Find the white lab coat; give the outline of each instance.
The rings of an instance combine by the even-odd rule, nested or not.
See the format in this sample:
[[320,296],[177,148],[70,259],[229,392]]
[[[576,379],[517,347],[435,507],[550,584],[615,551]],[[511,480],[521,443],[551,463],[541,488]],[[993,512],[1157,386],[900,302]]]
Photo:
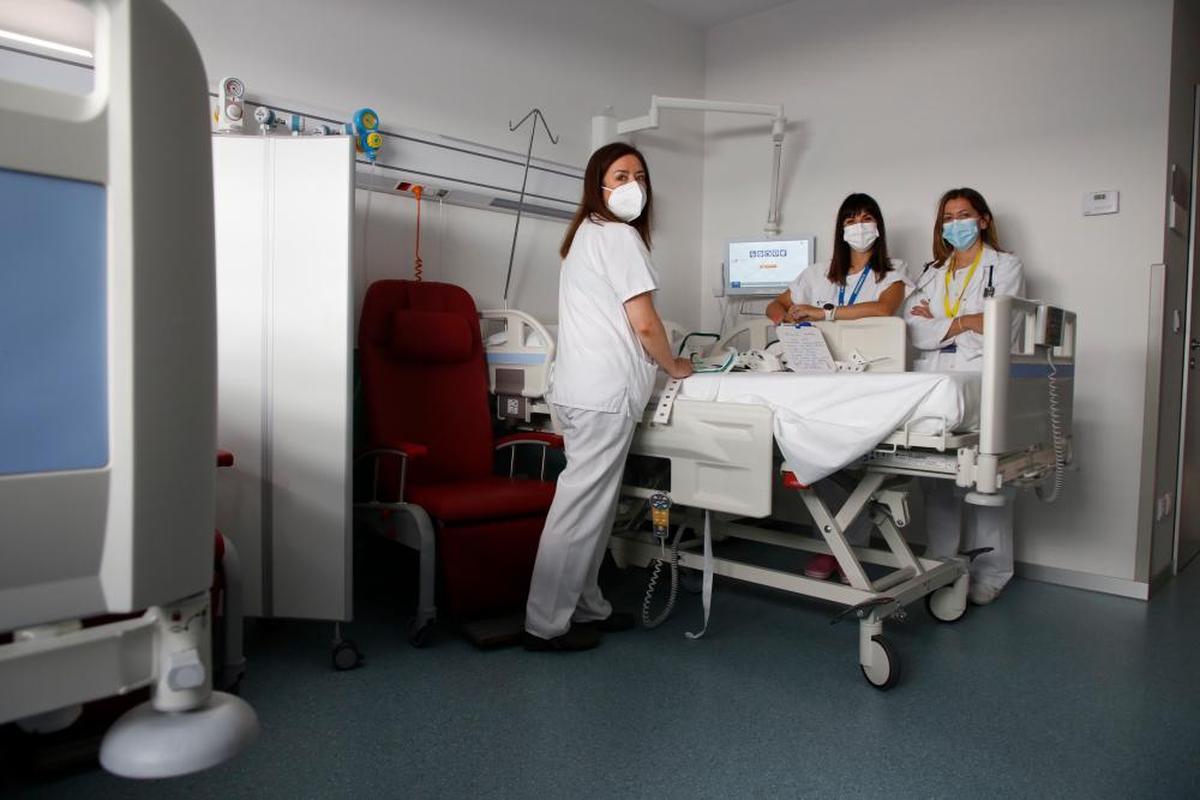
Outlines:
[[556,494],[543,529],[527,601],[525,627],[529,633],[547,640],[565,634],[573,623],[607,618],[613,610],[600,591],[597,578],[613,522],[624,464],[637,422],[641,419],[653,388],[656,368],[633,331],[623,305],[628,300],[657,288],[657,278],[646,247],[635,229],[623,223],[583,221],[561,266],[558,347],[549,395],[562,428],[567,463],[557,482]]
[[[998,593],[1013,575],[1013,495],[1009,490],[1006,505],[999,507],[969,506],[964,517],[963,492],[944,480],[922,479],[925,496],[928,545],[927,555],[940,559],[978,548],[991,547],[992,551],[975,559],[970,568],[972,581]],[[914,290],[905,303],[904,312],[910,343],[914,350],[914,370],[940,372],[961,370],[978,371],[982,366],[982,335],[968,331],[953,337],[954,351],[947,351],[946,333],[952,321],[945,313],[946,264],[935,264],[916,278]],[[949,289],[951,301],[963,291],[958,315],[981,313],[990,270],[996,295],[1023,296],[1025,289],[1022,263],[1014,254],[997,251],[985,245],[979,266],[964,290],[963,283],[969,270],[963,269],[952,275]],[[924,300],[928,300],[934,319],[912,316],[911,309]]]
[[[916,278],[913,291],[904,304],[904,318],[908,325],[909,341],[913,351],[913,366],[916,371],[942,372],[960,370],[978,371],[981,367],[983,336],[972,331],[961,332],[949,342],[944,339],[952,320],[945,310],[947,264],[934,264]],[[996,295],[1024,296],[1025,286],[1021,261],[1014,254],[997,251],[985,245],[979,265],[967,286],[963,287],[969,269],[962,269],[952,274],[949,292],[951,301],[962,292],[958,316],[983,312],[984,292],[991,274]],[[911,310],[926,299],[934,319],[913,316]],[[946,347],[954,345],[956,352],[947,352]]]

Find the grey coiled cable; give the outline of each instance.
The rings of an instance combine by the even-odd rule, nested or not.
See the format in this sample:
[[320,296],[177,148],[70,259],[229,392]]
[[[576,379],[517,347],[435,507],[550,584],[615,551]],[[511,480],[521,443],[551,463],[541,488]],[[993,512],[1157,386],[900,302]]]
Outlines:
[[1049,399],[1049,415],[1053,439],[1054,455],[1054,474],[1053,487],[1049,493],[1043,493],[1041,485],[1034,490],[1041,501],[1052,504],[1059,496],[1065,480],[1066,448],[1065,438],[1061,435],[1061,419],[1060,404],[1056,377],[1057,371],[1053,361],[1051,348],[1047,348],[1047,360],[1049,367],[1048,383]]
[[670,616],[677,600],[679,585],[679,546],[683,531],[682,525],[675,534],[672,540],[670,550],[670,575],[671,579],[670,588],[666,604],[660,614],[656,617],[651,617],[651,608],[654,596],[664,563],[663,559],[655,559],[643,602],[641,615],[643,627],[650,629],[656,628],[665,622]]

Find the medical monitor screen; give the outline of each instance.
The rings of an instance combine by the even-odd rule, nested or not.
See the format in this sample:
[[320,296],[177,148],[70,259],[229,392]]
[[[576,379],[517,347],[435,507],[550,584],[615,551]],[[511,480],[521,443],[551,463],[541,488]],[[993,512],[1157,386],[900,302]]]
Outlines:
[[108,462],[106,190],[103,186],[86,182],[0,169],[0,356],[0,476],[103,467]]
[[813,263],[814,237],[782,237],[777,239],[733,240],[728,242],[726,263],[727,267],[727,293],[735,295],[767,295],[779,293]]

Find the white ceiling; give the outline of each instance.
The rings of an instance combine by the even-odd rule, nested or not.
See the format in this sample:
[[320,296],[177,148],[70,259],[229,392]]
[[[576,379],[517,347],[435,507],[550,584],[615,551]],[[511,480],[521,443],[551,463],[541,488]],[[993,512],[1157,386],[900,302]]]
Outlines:
[[706,30],[714,26],[739,18],[787,4],[793,0],[642,0],[649,5],[664,13],[701,30]]

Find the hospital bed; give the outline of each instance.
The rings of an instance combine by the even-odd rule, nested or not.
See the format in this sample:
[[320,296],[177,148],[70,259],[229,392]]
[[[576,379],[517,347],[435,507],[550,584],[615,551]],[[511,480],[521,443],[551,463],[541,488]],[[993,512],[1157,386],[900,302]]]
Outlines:
[[[901,533],[910,521],[907,498],[912,477],[955,481],[971,504],[1000,505],[1007,501],[1005,487],[1059,485],[1070,451],[1076,324],[1075,314],[1025,299],[997,296],[986,300],[981,372],[905,373],[905,324],[898,318],[818,323],[836,361],[849,362],[856,352],[872,365],[861,374],[707,374],[664,385],[650,403],[631,447],[631,458],[651,468],[629,471],[623,493],[648,511],[652,501],[685,508],[672,536],[670,561],[702,573],[706,626],[714,574],[844,605],[839,617],[859,620],[859,662],[865,678],[876,688],[889,689],[899,678],[900,658],[882,633],[885,620],[903,618],[907,606],[923,599],[935,619],[953,623],[966,612],[970,552],[943,561],[916,556]],[[523,384],[527,392],[544,391],[554,350],[549,333],[520,312],[499,312],[508,335],[492,334],[487,352],[491,372],[537,364]],[[835,556],[848,582],[824,581],[714,555],[712,541],[730,538]],[[648,565],[667,561],[666,543],[634,524],[614,534],[610,548],[619,564]],[[819,539],[754,523],[772,514],[777,489],[799,494]],[[740,328],[712,346],[715,353],[741,341],[758,350],[768,346],[773,326],[761,319]],[[887,549],[851,547],[845,533],[861,517],[868,518]],[[835,510],[812,486],[834,474],[850,487],[847,499]],[[518,383],[514,375],[501,382],[492,374],[500,412],[504,410],[504,388]]]

